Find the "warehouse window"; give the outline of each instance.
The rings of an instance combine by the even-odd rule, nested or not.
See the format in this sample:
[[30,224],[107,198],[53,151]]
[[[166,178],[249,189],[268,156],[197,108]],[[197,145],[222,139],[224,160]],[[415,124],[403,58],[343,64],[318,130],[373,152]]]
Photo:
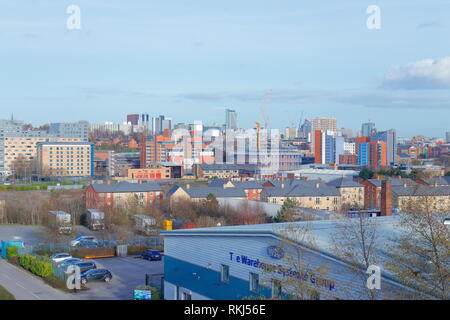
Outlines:
[[229,266],[227,265],[222,264],[221,267],[221,281],[227,283],[229,282]]
[[272,282],[272,298],[276,298],[275,299],[281,298],[282,294],[282,289],[281,282],[278,280],[273,279]]
[[192,300],[192,295],[186,292],[183,292],[182,296],[182,300]]
[[255,273],[250,273],[250,277],[249,286],[250,286],[249,290],[252,292],[257,292],[259,289],[259,275]]

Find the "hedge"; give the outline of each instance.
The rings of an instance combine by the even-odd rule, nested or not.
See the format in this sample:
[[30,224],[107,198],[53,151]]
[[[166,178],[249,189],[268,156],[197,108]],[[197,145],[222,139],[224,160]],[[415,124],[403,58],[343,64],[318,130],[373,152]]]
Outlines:
[[42,258],[28,254],[24,254],[20,256],[20,260],[19,261],[21,266],[26,269],[39,276],[43,277],[47,277],[53,274],[52,264],[53,263]]
[[6,250],[6,255],[8,259],[14,257],[18,256],[18,247],[7,247]]

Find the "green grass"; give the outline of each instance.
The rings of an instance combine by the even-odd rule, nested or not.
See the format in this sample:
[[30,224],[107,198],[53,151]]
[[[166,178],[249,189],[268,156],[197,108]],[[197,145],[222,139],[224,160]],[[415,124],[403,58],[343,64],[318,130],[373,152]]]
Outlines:
[[15,297],[8,291],[2,286],[0,284],[0,300],[15,300]]

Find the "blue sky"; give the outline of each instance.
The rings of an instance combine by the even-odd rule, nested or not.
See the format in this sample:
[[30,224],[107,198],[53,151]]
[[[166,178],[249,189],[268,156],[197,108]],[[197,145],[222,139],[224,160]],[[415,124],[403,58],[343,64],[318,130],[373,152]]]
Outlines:
[[[378,129],[396,128],[400,137],[421,134],[440,137],[450,130],[450,0],[368,1],[363,0],[343,1],[238,1],[72,0],[68,1],[40,0],[0,1],[0,118],[9,118],[12,112],[16,118],[36,125],[48,122],[86,120],[93,122],[123,121],[127,113],[165,114],[177,122],[197,121],[223,123],[225,107],[237,109],[239,125],[250,128],[260,118],[259,111],[268,90],[273,92],[266,112],[272,127],[283,128],[299,121],[302,110],[305,117],[337,117],[338,126],[355,130],[369,118],[376,123]],[[81,8],[81,30],[66,29],[67,7],[74,4]],[[378,5],[381,9],[381,30],[369,30],[366,26],[368,5]]]

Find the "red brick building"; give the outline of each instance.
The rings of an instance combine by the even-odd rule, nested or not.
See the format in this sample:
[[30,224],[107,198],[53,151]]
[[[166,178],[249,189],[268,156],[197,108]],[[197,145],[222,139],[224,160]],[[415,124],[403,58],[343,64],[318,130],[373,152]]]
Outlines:
[[158,183],[138,183],[118,182],[120,183],[91,184],[86,189],[86,208],[91,209],[101,209],[107,207],[113,207],[124,206],[131,200],[137,200],[140,205],[145,206],[156,202],[158,203],[163,200],[163,190]]

